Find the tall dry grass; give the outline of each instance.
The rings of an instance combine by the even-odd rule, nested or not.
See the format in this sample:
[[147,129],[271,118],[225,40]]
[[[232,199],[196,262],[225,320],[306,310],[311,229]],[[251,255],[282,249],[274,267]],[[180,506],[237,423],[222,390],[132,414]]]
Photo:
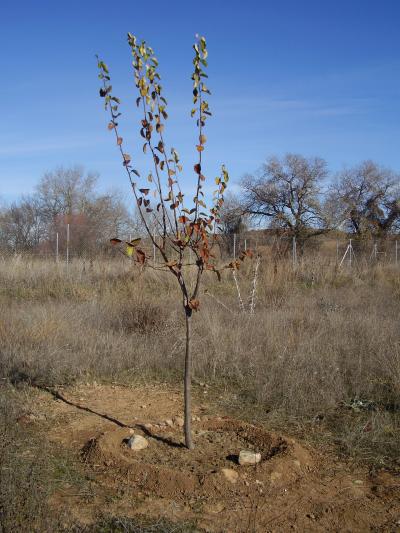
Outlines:
[[[300,423],[318,420],[347,453],[359,448],[369,458],[373,456],[384,462],[399,457],[400,363],[400,332],[399,328],[400,292],[399,270],[389,265],[363,265],[350,271],[311,259],[303,261],[295,271],[289,263],[274,263],[266,259],[261,262],[257,284],[257,297],[254,315],[240,313],[235,284],[228,270],[220,283],[210,273],[205,282],[206,293],[201,297],[201,311],[195,316],[193,343],[195,376],[235,395],[239,405],[251,404],[275,416],[295,418]],[[0,262],[0,377],[15,382],[22,380],[51,385],[70,383],[76,380],[104,379],[125,380],[156,377],[174,379],[182,372],[184,339],[183,320],[178,290],[170,276],[149,270],[141,273],[124,261],[73,262],[68,268],[49,262],[26,261],[19,259]],[[247,264],[238,276],[244,301],[252,291],[252,264]]]

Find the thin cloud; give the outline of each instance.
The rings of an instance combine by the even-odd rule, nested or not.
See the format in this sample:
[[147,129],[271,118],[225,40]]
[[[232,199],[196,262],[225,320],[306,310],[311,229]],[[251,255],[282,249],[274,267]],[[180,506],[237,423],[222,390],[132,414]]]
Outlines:
[[0,141],[0,156],[7,157],[22,155],[42,153],[50,152],[60,150],[72,150],[82,148],[86,148],[90,146],[94,146],[99,144],[99,140],[88,135],[86,138],[83,137],[71,139],[42,139],[19,142],[17,140],[12,143],[5,144]]

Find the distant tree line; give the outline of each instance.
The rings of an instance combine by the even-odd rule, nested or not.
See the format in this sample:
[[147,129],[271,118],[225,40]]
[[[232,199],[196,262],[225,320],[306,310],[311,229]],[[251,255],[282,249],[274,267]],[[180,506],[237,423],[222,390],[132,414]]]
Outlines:
[[[250,226],[258,225],[275,230],[280,236],[295,237],[300,250],[308,239],[335,230],[350,234],[359,239],[373,238],[383,239],[400,231],[400,175],[371,161],[365,161],[354,167],[344,169],[333,176],[329,175],[326,161],[318,157],[306,158],[297,154],[288,154],[281,158],[271,157],[253,174],[247,174],[241,179],[239,193],[227,195],[222,215],[221,235],[229,254],[232,247],[232,235],[241,233]],[[0,248],[9,250],[26,251],[35,249],[54,250],[56,236],[58,232],[60,252],[65,247],[66,225],[70,224],[70,245],[76,254],[97,250],[107,244],[110,237],[126,238],[131,234],[141,234],[142,227],[136,216],[130,214],[122,196],[118,191],[100,195],[96,190],[99,175],[92,173],[85,173],[81,167],[57,169],[44,175],[31,195],[22,196],[20,200],[0,209]]]
[[225,236],[236,233],[248,224],[259,224],[275,230],[281,235],[295,237],[300,249],[308,239],[335,230],[351,234],[360,239],[367,238],[383,239],[400,230],[400,175],[371,161],[365,161],[354,167],[345,169],[333,176],[329,176],[326,162],[320,158],[308,158],[295,154],[287,154],[282,158],[270,157],[255,174],[246,174],[241,181],[241,190],[237,195],[228,198],[225,206],[223,220],[223,232]]
[[71,248],[77,255],[106,245],[108,236],[125,235],[134,228],[134,222],[119,192],[112,192],[100,195],[96,190],[98,175],[93,173],[85,173],[81,167],[60,168],[45,174],[37,185],[33,194],[27,195],[0,210],[0,248],[17,251],[40,250],[54,250],[56,237],[58,233],[60,252],[66,246],[66,228],[69,223]]

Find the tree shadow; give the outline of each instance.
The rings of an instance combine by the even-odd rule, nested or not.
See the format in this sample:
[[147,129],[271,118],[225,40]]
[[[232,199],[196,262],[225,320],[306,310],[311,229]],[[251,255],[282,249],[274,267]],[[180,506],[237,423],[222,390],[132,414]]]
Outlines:
[[17,382],[19,383],[24,382],[35,388],[49,393],[53,398],[61,401],[68,405],[80,410],[93,414],[115,424],[120,427],[132,429],[136,428],[141,430],[148,437],[172,447],[177,448],[185,448],[184,444],[173,440],[170,438],[158,435],[152,432],[142,424],[135,424],[132,426],[125,423],[105,413],[101,413],[89,407],[81,405],[75,402],[70,400],[64,396],[58,391],[52,388],[32,382],[28,377],[19,375]]

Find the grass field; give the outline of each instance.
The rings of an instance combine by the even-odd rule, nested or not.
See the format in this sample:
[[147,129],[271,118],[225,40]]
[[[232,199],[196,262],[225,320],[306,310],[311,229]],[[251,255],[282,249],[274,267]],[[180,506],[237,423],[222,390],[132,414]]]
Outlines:
[[[228,270],[220,283],[210,274],[206,277],[200,310],[194,318],[193,354],[195,383],[207,384],[198,392],[218,403],[219,409],[231,415],[295,437],[308,444],[364,467],[400,472],[400,276],[394,265],[377,265],[338,270],[333,264],[303,261],[294,272],[290,264],[264,261],[260,265],[254,315],[240,312],[235,284]],[[0,418],[2,480],[0,494],[0,532],[22,530],[35,517],[32,530],[63,530],[67,519],[51,517],[45,503],[56,487],[68,477],[70,485],[84,489],[90,477],[65,450],[44,441],[33,427],[15,422],[23,416],[35,395],[33,386],[58,388],[96,383],[135,386],[162,382],[175,386],[179,385],[183,369],[184,329],[177,288],[170,276],[150,270],[140,272],[124,261],[96,261],[89,265],[74,260],[66,272],[65,265],[14,257],[0,262],[0,376],[2,387]],[[166,521],[162,526],[117,523],[104,518],[104,531],[169,531]],[[239,274],[242,297],[246,301],[251,289],[253,264],[249,262]],[[28,438],[30,452],[24,457],[23,450]]]

